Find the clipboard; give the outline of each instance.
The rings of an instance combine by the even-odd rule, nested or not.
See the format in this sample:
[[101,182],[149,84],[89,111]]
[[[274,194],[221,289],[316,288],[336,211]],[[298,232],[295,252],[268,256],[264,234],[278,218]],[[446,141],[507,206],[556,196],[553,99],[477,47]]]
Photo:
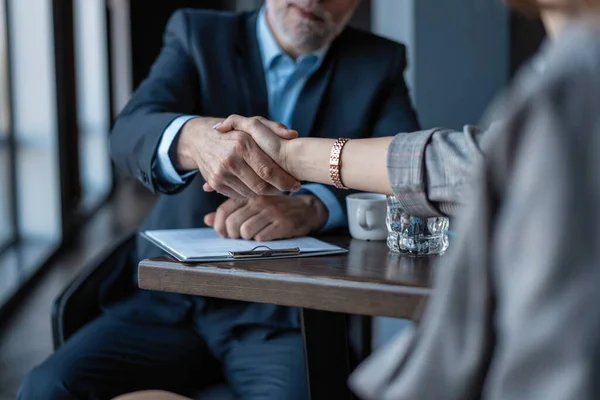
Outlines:
[[320,256],[347,253],[346,249],[322,241],[311,237],[303,237],[294,239],[263,242],[222,238],[211,228],[197,228],[195,229],[154,230],[141,232],[141,236],[154,244],[181,262],[192,263],[270,259],[275,259]]
[[233,259],[237,259],[260,258],[296,255],[300,255],[300,248],[298,247],[293,248],[277,249],[272,249],[264,245],[259,245],[248,251],[230,251],[229,253]]

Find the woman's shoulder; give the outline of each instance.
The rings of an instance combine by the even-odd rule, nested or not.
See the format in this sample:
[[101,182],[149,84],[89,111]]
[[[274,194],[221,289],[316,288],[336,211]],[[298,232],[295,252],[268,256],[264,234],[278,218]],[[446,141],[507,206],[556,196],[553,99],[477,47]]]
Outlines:
[[488,126],[491,121],[503,120],[512,114],[519,113],[541,103],[557,103],[566,95],[571,95],[580,102],[597,94],[600,99],[600,30],[586,24],[577,24],[568,28],[554,41],[548,40],[530,62],[523,66],[513,80],[511,84],[492,104],[484,118],[484,125]]
[[[577,24],[566,29],[556,40],[547,42],[532,62],[522,70],[511,86],[509,90],[496,109],[506,116],[528,114],[534,111],[552,113],[556,118],[563,119],[574,117],[579,118],[583,117],[581,110],[582,105],[593,106],[600,110],[600,29],[586,24]],[[585,117],[594,119],[600,118],[600,113],[592,112]]]
[[578,23],[569,27],[557,38],[553,44],[548,46],[542,56],[544,71],[543,84],[550,88],[556,87],[564,89],[577,90],[587,89],[580,94],[593,95],[600,87],[600,28],[586,23]]
[[[583,153],[582,149],[595,149],[600,143],[597,139],[600,125],[600,46],[600,30],[583,25],[577,25],[570,28],[555,41],[547,43],[538,55],[539,68],[527,67],[513,83],[506,95],[496,104],[495,115],[499,121],[496,133],[490,140],[489,148],[494,149],[487,157],[487,164],[493,175],[503,175],[496,178],[502,187],[510,182],[509,175],[505,173],[517,165],[525,165],[529,162],[517,162],[518,156],[525,156],[528,160],[560,154],[564,157],[570,158]],[[588,161],[580,157],[579,161],[584,162]],[[497,168],[500,164],[505,168]]]

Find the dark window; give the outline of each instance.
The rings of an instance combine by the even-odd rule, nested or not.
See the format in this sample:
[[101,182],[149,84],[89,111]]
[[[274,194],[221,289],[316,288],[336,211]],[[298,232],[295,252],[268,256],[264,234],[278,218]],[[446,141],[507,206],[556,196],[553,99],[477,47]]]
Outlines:
[[13,220],[14,210],[13,165],[13,149],[11,137],[10,110],[10,95],[8,86],[9,82],[8,71],[8,53],[6,25],[6,7],[5,0],[0,0],[0,252],[15,241],[16,230],[15,221]]
[[22,289],[63,245],[67,244],[90,214],[108,198],[113,186],[113,173],[108,150],[108,138],[111,114],[107,4],[105,0],[0,0],[0,312],[11,297]]

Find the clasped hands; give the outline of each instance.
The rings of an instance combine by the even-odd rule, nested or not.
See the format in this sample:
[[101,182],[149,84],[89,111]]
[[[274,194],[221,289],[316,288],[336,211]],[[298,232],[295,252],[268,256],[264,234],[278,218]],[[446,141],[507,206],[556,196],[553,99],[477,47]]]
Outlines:
[[[300,182],[290,175],[286,164],[289,148],[289,140],[299,137],[297,131],[289,129],[283,124],[271,121],[263,117],[244,117],[237,115],[233,115],[212,127],[223,135],[231,135],[239,142],[238,153],[258,153],[249,155],[247,165],[255,170],[256,175],[263,181],[257,181],[252,174],[247,171],[239,176],[243,184],[253,192],[248,195],[248,191],[243,189],[237,192],[244,197],[253,197],[257,195],[279,195],[283,192],[298,192],[301,187]],[[234,189],[226,186],[233,182],[225,180],[218,180],[213,183],[207,181],[203,188],[208,191]],[[245,169],[243,165],[234,162],[224,166],[231,171],[231,167]]]
[[282,124],[261,117],[244,117],[233,115],[226,119],[200,118],[192,119],[184,126],[177,143],[178,169],[198,169],[204,178],[204,191],[216,191],[230,198],[215,211],[205,216],[204,222],[215,229],[223,237],[250,239],[265,241],[306,235],[321,228],[328,220],[327,208],[314,195],[285,196],[284,192],[297,192],[301,188],[299,180],[289,174],[287,164],[291,141],[299,135]]

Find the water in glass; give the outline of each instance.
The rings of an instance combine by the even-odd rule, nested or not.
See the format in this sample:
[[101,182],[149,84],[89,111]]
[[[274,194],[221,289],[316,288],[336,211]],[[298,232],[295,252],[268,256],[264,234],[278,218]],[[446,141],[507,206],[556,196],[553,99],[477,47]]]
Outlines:
[[421,218],[408,215],[401,207],[395,196],[388,196],[387,201],[387,216],[386,220],[388,231],[387,243],[390,250],[401,253],[407,253],[415,255],[428,255],[439,254],[443,252],[447,249],[449,244],[448,237],[449,219],[443,217]]

